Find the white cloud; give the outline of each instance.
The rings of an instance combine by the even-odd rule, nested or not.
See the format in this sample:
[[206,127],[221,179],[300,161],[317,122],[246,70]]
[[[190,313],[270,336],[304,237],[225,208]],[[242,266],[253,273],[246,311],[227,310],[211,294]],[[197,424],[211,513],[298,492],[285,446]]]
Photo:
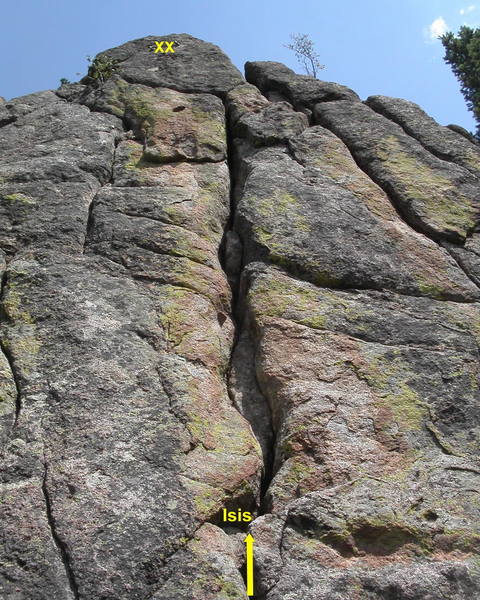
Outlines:
[[434,41],[440,36],[446,33],[449,29],[444,19],[440,16],[431,23],[428,28],[428,33],[430,40]]
[[469,5],[468,7],[460,9],[460,15],[465,15],[476,10],[476,5]]

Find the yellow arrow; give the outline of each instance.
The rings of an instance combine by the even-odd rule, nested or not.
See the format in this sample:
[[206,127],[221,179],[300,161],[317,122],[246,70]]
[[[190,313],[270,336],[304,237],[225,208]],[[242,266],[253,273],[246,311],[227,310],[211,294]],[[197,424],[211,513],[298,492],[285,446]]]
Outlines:
[[246,562],[247,584],[247,596],[253,596],[254,583],[253,562],[253,544],[255,540],[251,534],[248,534],[244,541],[246,545]]

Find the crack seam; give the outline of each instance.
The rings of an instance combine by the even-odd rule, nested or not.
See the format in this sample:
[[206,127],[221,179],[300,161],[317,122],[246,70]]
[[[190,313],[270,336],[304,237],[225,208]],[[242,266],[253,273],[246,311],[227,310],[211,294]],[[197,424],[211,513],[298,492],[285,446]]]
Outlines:
[[[474,279],[474,275],[472,276],[464,266],[461,258],[457,258],[453,253],[450,247],[447,246],[443,243],[441,243],[440,246],[447,251],[449,255],[455,262],[459,268],[465,275],[476,287],[480,289],[480,284]],[[467,239],[472,236],[471,235],[467,235]],[[464,246],[460,246],[461,249],[465,249]],[[469,250],[464,250],[467,252]]]
[[[378,114],[384,117],[401,128],[404,133],[417,142],[427,151],[433,156],[441,160],[462,168],[467,171],[478,179],[478,171],[476,172],[471,170],[466,166],[462,164],[453,156],[445,154],[440,151],[436,150],[421,139],[419,136],[415,135],[415,131],[404,124],[393,115],[388,114],[388,110],[382,107],[373,105],[365,101],[364,104]],[[471,141],[472,148],[476,147]],[[466,137],[462,139],[469,141]],[[444,126],[445,130],[449,127]],[[440,127],[443,127],[439,124]]]
[[[137,280],[151,282],[157,282],[162,285],[167,285],[184,289],[192,292],[206,299],[211,302],[213,307],[217,308],[210,297],[191,286],[185,284],[173,283],[169,281],[161,276],[132,273],[128,266],[124,261],[120,262],[102,254],[92,251],[92,256],[98,256],[116,265],[119,265],[126,268],[132,279]],[[218,272],[218,270],[203,263],[196,262],[185,256],[177,256],[166,253],[157,253],[151,250],[152,254],[168,256],[175,258],[181,258],[201,265],[215,272]]]
[[44,457],[44,471],[42,483],[42,491],[44,498],[46,510],[46,515],[52,537],[59,554],[64,567],[69,586],[75,600],[79,600],[79,590],[73,570],[67,544],[60,537],[56,529],[56,525],[52,510],[51,501],[47,485],[48,469],[48,465]]
[[[16,389],[15,408],[15,415],[13,423],[11,427],[11,433],[16,428],[22,408],[20,382],[15,367],[14,361],[9,348],[4,337],[3,330],[0,335],[0,348],[8,363],[14,384]],[[2,275],[0,294],[0,304],[3,312],[4,298],[8,275],[6,270]]]
[[387,293],[407,298],[412,298],[427,299],[443,303],[448,302],[462,305],[479,304],[479,298],[465,299],[467,298],[457,299],[447,298],[441,299],[426,295],[409,293],[387,288],[380,288],[364,287],[357,285],[354,287],[333,287],[325,285],[319,285],[309,279],[304,279],[298,274],[293,274],[288,271],[288,267],[284,268],[276,264],[271,262],[266,257],[259,257],[244,266],[246,267],[253,262],[261,263],[267,267],[274,267],[290,279],[311,285],[318,289],[323,289],[347,293],[356,291],[363,292],[373,292],[383,294]]
[[[282,321],[287,321],[307,328],[314,331],[329,333],[336,335],[342,335],[350,339],[367,344],[374,344],[387,347],[388,348],[402,348],[416,350],[421,350],[427,352],[438,353],[442,353],[449,350],[456,351],[460,350],[467,351],[469,350],[465,348],[452,346],[438,347],[428,347],[427,344],[423,345],[389,343],[361,338],[344,332],[340,330],[336,330],[325,328],[314,327],[291,318],[285,317],[276,317]],[[459,331],[452,329],[458,333],[468,334],[468,331]],[[447,330],[452,328],[446,327]]]

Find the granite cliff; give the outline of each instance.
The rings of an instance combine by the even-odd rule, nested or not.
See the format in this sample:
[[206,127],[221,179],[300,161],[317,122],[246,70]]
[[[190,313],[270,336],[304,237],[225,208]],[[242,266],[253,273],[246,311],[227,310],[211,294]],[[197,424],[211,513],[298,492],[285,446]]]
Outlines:
[[[95,78],[0,103],[0,252],[1,256],[0,401],[1,496],[0,597],[7,600],[245,600],[245,532],[255,538],[255,598],[266,600],[468,600],[480,597],[479,398],[480,292],[480,149],[457,129],[440,126],[412,102],[375,95],[364,102],[350,88],[297,74],[276,62],[247,62],[245,80],[218,47],[184,34],[135,39],[100,55],[115,66],[112,76]],[[253,513],[250,523],[224,523],[224,509]],[[174,53],[154,52],[161,40],[173,42]]]

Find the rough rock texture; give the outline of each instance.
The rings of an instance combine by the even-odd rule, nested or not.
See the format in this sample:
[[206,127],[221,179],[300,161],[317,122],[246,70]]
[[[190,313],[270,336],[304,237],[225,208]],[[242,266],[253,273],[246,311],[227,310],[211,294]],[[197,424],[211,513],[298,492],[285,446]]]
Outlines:
[[[467,138],[436,123],[412,102],[376,96],[363,103],[349,88],[299,75],[277,62],[246,63],[247,84],[220,49],[183,33],[138,39],[101,54],[117,62],[111,75],[0,103],[0,267],[2,271],[0,341],[0,446],[1,498],[0,597],[10,600],[245,600],[245,531],[255,537],[255,598],[266,600],[470,600],[480,594],[479,422],[480,331],[479,150]],[[225,523],[222,509],[251,511],[252,523]],[[156,41],[173,41],[175,53],[155,53]]]
[[391,197],[401,214],[409,224],[437,240],[450,239],[458,243],[463,242],[475,229],[480,203],[478,178],[465,168],[437,157],[404,131],[400,126],[372,110],[364,104],[345,101],[337,101],[315,105],[315,121],[329,128],[345,142],[356,161]]
[[281,63],[271,62],[247,62],[245,66],[245,74],[248,82],[255,85],[266,96],[280,94],[291,103],[298,110],[307,111],[313,108],[316,103],[335,100],[343,100],[358,101],[359,97],[355,92],[344,86],[333,82],[324,82],[305,75],[298,75]]
[[418,105],[403,99],[395,99],[382,96],[370,96],[365,103],[376,111],[397,123],[411,136],[418,140],[425,148],[443,160],[457,163],[469,170],[478,177],[480,173],[480,149],[461,136],[457,135],[447,127],[442,127],[424,112]]
[[[157,37],[151,36],[134,40],[100,54],[119,62],[117,70],[118,75],[130,83],[138,83],[153,87],[163,87],[186,92],[197,92],[224,95],[227,91],[244,82],[241,74],[231,63],[227,56],[215,45],[197,39],[187,34],[170,34]],[[173,52],[155,52],[157,48],[156,42],[166,41],[173,42]]]

